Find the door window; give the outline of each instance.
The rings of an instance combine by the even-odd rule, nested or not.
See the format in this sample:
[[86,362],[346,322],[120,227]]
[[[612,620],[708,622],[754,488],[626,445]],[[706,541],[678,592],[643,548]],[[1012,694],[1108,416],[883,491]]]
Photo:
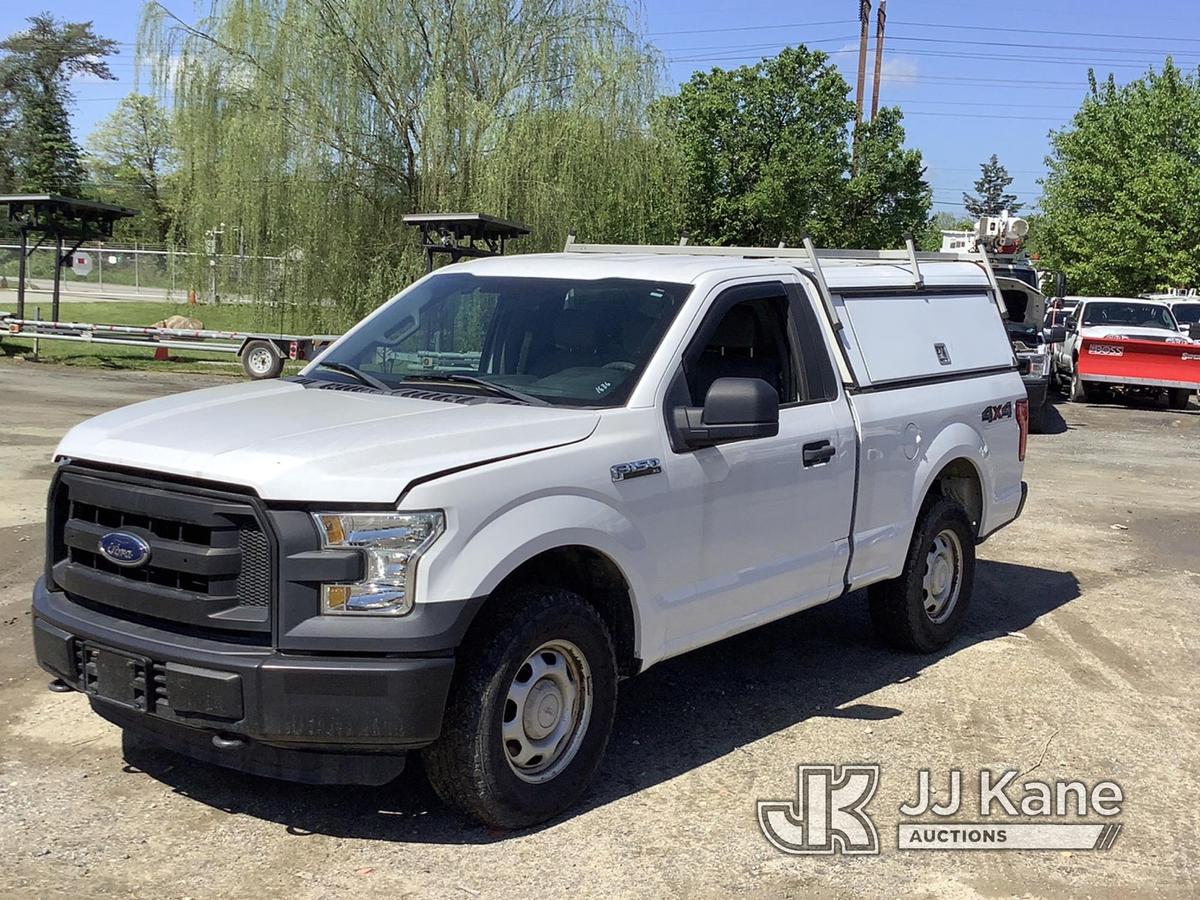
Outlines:
[[684,369],[691,406],[702,406],[712,383],[722,377],[759,378],[779,392],[781,406],[831,399],[836,394],[827,354],[810,310],[798,327],[792,311],[798,303],[802,317],[807,306],[802,295],[792,296],[783,283],[733,287],[718,297],[684,358]]

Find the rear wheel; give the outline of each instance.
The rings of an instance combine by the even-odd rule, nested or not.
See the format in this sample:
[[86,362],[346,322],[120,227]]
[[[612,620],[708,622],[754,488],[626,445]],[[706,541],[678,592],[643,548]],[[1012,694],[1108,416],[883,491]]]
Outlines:
[[901,648],[930,653],[948,644],[959,631],[966,615],[973,589],[975,562],[975,534],[967,512],[957,502],[941,497],[926,502],[918,520],[902,574],[898,578],[873,585],[868,592],[871,616],[875,628],[885,640]]
[[1173,388],[1168,390],[1168,400],[1170,408],[1174,410],[1186,410],[1189,404],[1189,400],[1192,392],[1186,388]]
[[254,340],[247,343],[241,355],[241,362],[245,374],[253,380],[277,378],[282,371],[284,363],[281,355],[275,345],[268,341],[260,340]]
[[448,704],[441,737],[424,751],[427,772],[434,789],[446,803],[490,826],[518,829],[551,818],[573,804],[592,782],[606,747],[615,711],[617,676],[615,656],[609,633],[594,607],[572,592],[549,589],[527,589],[499,598],[501,611],[478,632],[480,638],[464,647]]

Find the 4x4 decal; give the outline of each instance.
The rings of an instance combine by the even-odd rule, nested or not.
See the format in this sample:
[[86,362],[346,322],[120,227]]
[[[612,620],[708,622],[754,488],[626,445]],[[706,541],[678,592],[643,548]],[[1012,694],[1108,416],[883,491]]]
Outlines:
[[992,405],[984,408],[981,415],[982,422],[989,423],[1012,417],[1013,413],[1013,405],[1011,401],[998,405]]

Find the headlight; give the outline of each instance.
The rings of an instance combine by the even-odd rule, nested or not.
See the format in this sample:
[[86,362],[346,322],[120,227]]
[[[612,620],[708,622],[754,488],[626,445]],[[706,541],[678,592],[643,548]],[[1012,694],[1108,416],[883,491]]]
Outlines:
[[326,584],[322,586],[322,612],[329,614],[402,615],[413,609],[416,564],[422,554],[433,544],[444,529],[444,513],[438,510],[406,513],[316,513],[314,518],[322,534],[323,546],[328,549],[357,549],[363,554],[365,565],[363,581],[352,584]]

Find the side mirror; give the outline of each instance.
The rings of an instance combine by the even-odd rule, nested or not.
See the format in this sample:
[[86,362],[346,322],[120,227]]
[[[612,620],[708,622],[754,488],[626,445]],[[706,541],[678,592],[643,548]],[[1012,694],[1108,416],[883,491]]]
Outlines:
[[765,381],[756,378],[726,377],[716,379],[708,390],[703,408],[681,407],[675,409],[673,417],[675,428],[681,443],[692,450],[732,441],[763,438],[777,435],[779,430],[779,393]]
[[1050,344],[1059,343],[1065,341],[1067,330],[1065,326],[1059,325],[1047,327],[1043,332],[1045,341]]
[[1194,341],[1200,341],[1200,323],[1194,323],[1189,326],[1188,333],[1190,338]]

